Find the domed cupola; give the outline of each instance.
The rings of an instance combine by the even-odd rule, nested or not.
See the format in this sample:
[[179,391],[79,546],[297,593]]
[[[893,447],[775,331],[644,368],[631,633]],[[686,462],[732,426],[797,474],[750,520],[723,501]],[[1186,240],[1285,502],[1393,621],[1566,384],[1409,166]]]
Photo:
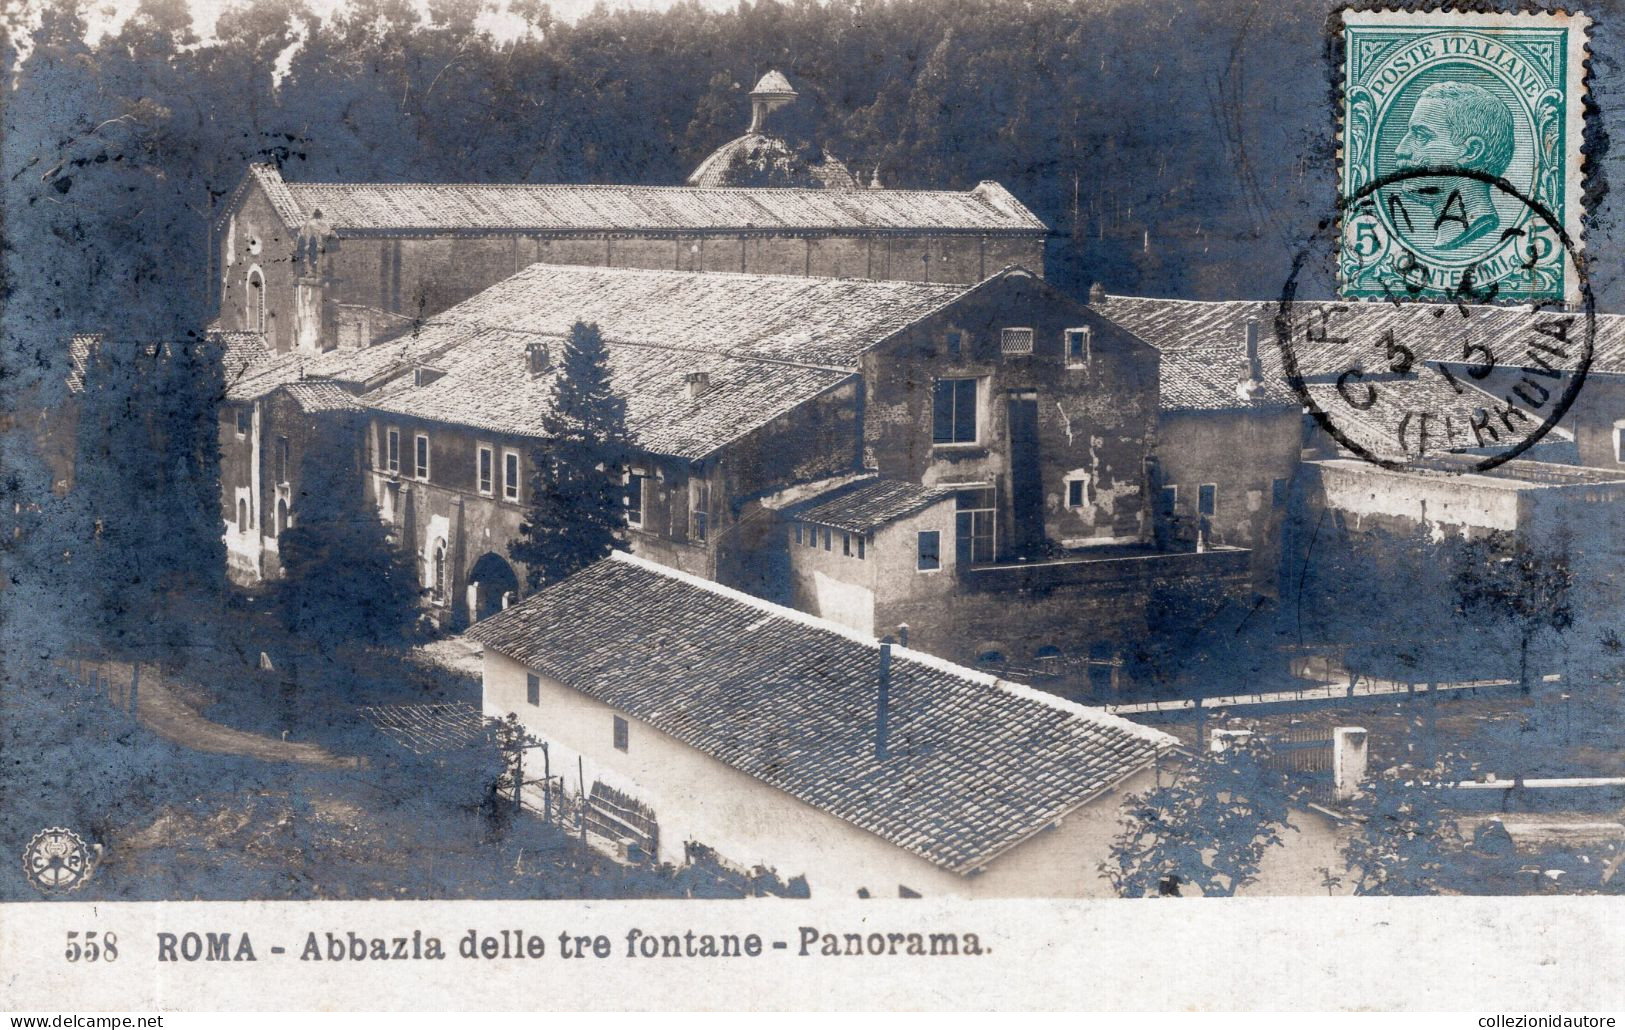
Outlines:
[[752,103],[751,122],[745,134],[721,146],[702,161],[685,182],[692,187],[787,186],[834,188],[861,188],[857,179],[845,165],[818,145],[790,139],[774,125],[773,113],[794,104],[799,95],[785,76],[775,69],[763,75],[749,94]]

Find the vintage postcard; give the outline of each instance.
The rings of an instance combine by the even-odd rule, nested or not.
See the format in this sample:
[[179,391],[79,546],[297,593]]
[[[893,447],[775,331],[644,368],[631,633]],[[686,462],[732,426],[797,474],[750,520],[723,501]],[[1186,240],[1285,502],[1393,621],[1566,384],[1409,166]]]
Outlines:
[[857,0],[545,5],[525,0],[28,0],[5,10],[0,625],[0,1009],[20,1013],[398,1009],[1456,1009],[1510,1028],[1519,1014],[1625,1009],[1625,978],[1604,957],[1625,941],[1625,244],[1608,184],[1625,5],[1224,3],[1207,0]]

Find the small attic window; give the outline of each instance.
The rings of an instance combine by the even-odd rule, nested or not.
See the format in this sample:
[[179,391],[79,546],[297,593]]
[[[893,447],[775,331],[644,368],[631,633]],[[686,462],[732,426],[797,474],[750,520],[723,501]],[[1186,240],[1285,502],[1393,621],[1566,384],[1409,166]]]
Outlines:
[[1030,354],[1033,350],[1033,338],[1034,332],[1031,327],[1009,327],[1001,330],[1001,352],[1005,354]]
[[550,355],[548,346],[543,343],[531,343],[527,348],[527,360],[529,373],[533,378],[550,370]]
[[687,397],[691,400],[697,399],[711,390],[711,385],[708,371],[693,371],[686,374],[685,381]]
[[423,387],[431,384],[444,376],[445,371],[425,366],[420,366],[414,369],[413,380],[415,387]]

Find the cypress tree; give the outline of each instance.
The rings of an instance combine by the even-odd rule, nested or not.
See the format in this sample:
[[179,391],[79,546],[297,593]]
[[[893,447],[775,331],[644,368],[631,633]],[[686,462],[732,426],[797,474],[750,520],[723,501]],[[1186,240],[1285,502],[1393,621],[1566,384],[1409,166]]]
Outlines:
[[282,528],[277,543],[284,576],[274,587],[277,607],[288,630],[319,646],[344,643],[385,644],[402,642],[417,620],[419,589],[413,557],[393,544],[373,504],[366,498],[357,462],[359,425],[352,415],[323,415],[334,423],[305,434],[298,495],[291,511],[293,526]]
[[554,379],[550,406],[541,419],[544,442],[533,449],[529,508],[518,539],[510,545],[509,556],[527,566],[527,585],[532,590],[563,579],[607,556],[613,549],[626,547],[622,530],[625,520],[621,475],[630,450],[623,399],[614,392],[610,381],[607,350],[597,324],[575,323],[566,341]]

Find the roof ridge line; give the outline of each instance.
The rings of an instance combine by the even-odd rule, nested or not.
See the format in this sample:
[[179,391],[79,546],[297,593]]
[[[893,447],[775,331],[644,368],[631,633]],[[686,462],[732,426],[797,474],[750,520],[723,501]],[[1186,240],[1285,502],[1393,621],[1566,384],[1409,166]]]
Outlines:
[[[607,346],[622,346],[689,354],[701,354],[738,360],[851,375],[857,374],[857,367],[818,364],[725,349],[715,350],[661,343],[619,339],[603,336],[601,341]],[[568,334],[519,328],[474,321],[431,321],[424,323],[424,327],[442,327],[452,329],[470,327],[480,330],[492,330],[519,336],[531,336],[563,341]],[[470,341],[464,340],[436,352],[436,356],[442,356]]]
[[[1131,721],[1100,708],[1093,708],[959,664],[932,654],[894,643],[891,647],[894,658],[902,658],[917,664],[1019,697],[1094,723],[1109,725],[1160,746],[1177,746],[1178,740],[1163,732]],[[632,565],[698,588],[714,595],[738,601],[765,614],[785,617],[808,628],[824,631],[878,651],[882,642],[874,637],[799,610],[780,605],[736,589],[625,551],[611,551],[608,559]]]
[[[775,195],[797,194],[833,194],[848,193],[870,195],[881,193],[891,196],[942,196],[973,197],[993,207],[975,187],[967,189],[926,189],[888,188],[878,191],[863,187],[692,186],[681,184],[589,183],[516,183],[454,182],[294,181],[282,180],[289,189],[307,188],[342,189],[361,188],[394,190],[401,189],[457,189],[461,188],[531,190],[634,190],[739,194],[769,192]],[[996,180],[983,180],[1002,186]]]

